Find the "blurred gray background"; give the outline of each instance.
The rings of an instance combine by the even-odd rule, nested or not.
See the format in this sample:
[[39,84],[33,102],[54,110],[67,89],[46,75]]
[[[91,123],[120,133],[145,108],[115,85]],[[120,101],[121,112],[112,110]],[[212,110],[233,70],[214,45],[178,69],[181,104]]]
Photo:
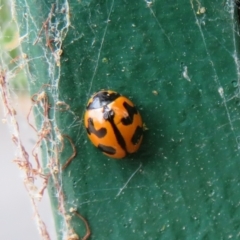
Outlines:
[[[1,105],[0,110],[1,121],[0,122],[0,152],[1,156],[0,161],[0,186],[1,190],[0,207],[0,240],[36,240],[41,239],[36,226],[33,212],[29,197],[23,183],[23,174],[13,160],[17,151],[15,146],[11,140],[11,132],[7,123],[3,123],[4,113]],[[35,133],[28,125],[26,121],[26,117],[28,113],[30,105],[29,101],[27,97],[22,96],[18,98],[16,107],[18,120],[20,125],[21,138],[28,151],[34,146]],[[52,240],[56,239],[54,232],[54,225],[51,213],[50,205],[47,193],[45,191],[45,195],[39,205],[40,212],[46,224]]]

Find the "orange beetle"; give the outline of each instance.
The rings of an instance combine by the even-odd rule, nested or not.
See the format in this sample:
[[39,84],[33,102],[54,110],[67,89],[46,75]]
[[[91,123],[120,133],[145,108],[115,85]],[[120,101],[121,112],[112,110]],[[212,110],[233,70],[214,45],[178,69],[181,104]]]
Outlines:
[[116,92],[111,90],[101,90],[93,95],[88,102],[85,113],[84,122],[88,135],[93,144],[105,154],[110,157],[119,159],[124,157],[128,154],[136,152],[139,148],[142,141],[143,135],[143,125],[141,116],[134,105],[130,100]]

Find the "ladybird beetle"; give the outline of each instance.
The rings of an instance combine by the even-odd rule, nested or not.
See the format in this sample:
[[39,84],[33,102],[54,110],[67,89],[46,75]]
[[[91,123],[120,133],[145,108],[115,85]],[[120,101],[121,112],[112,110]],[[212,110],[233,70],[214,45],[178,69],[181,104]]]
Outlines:
[[85,125],[89,138],[95,146],[99,149],[106,155],[110,157],[119,159],[124,157],[128,154],[136,152],[139,148],[142,141],[143,135],[143,125],[141,116],[132,102],[127,98],[114,91],[110,90],[100,90],[91,97],[87,104],[84,120]]

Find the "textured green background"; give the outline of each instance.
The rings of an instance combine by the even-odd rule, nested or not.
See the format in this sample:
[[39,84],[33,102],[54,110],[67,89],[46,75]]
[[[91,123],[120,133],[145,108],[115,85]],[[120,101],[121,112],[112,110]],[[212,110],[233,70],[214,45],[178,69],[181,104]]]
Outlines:
[[[52,83],[53,100],[62,100],[71,106],[69,111],[53,112],[60,131],[71,136],[78,149],[78,155],[68,168],[63,172],[63,183],[66,196],[67,207],[77,206],[79,210],[89,221],[93,239],[224,239],[240,237],[240,173],[239,143],[240,138],[239,97],[239,87],[238,83],[239,65],[237,60],[239,44],[237,17],[233,13],[234,1],[201,1],[201,6],[206,8],[206,14],[197,15],[198,1],[183,0],[153,1],[150,5],[145,1],[116,1],[95,0],[69,1],[71,23],[62,47],[63,53],[61,59],[60,82],[54,81],[57,70],[49,70],[45,52],[51,57],[51,51],[43,51],[44,42],[31,46],[54,1],[28,1],[28,6],[24,5],[25,1],[18,0],[17,8],[21,14],[18,15],[22,35],[28,32],[28,38],[22,44],[24,50],[30,57],[30,71],[36,83],[30,82],[32,92],[36,92],[43,83]],[[109,88],[128,96],[138,107],[149,130],[145,132],[142,146],[139,152],[124,160],[118,161],[109,159],[90,144],[81,121],[86,103],[92,93],[103,88]],[[82,237],[84,233],[83,224],[75,217],[72,223]],[[55,15],[51,22],[60,23],[59,29],[65,25],[60,13]],[[61,234],[61,219],[56,215],[58,231]],[[191,82],[182,76],[186,66]],[[68,151],[63,152],[62,159],[66,159],[71,152],[70,146]],[[28,12],[28,21],[21,15]],[[58,13],[64,5],[59,4]],[[159,95],[154,95],[151,91],[157,91]],[[126,188],[118,195],[127,182]]]

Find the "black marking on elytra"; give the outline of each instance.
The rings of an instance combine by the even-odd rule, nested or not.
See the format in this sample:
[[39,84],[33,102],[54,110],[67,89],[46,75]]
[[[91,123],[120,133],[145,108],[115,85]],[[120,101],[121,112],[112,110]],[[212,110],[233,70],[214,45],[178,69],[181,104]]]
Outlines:
[[107,120],[114,116],[114,112],[110,107],[109,109],[108,105],[105,105],[103,108],[103,117],[106,121]]
[[122,124],[125,125],[131,125],[133,123],[134,115],[135,114],[139,113],[138,112],[135,106],[132,106],[127,103],[128,102],[124,102],[123,105],[125,109],[126,109],[128,113],[128,117],[124,118],[121,119]]
[[107,120],[111,125],[114,132],[114,134],[116,137],[116,139],[118,143],[125,152],[128,153],[126,148],[126,144],[124,139],[119,130],[116,126],[114,122],[114,114],[112,115],[113,114],[109,115],[108,119]]
[[93,100],[87,107],[87,110],[94,109],[102,108],[104,106],[109,104],[115,100],[119,97],[120,97],[120,94],[115,92],[110,93],[107,91],[100,91],[94,95]]
[[113,148],[109,146],[104,146],[106,145],[99,144],[98,147],[99,150],[110,155],[114,155],[116,153],[116,149]]
[[131,139],[131,142],[135,145],[137,145],[139,142],[143,134],[143,128],[138,126],[136,127],[138,128],[136,128],[134,133]]
[[107,131],[106,128],[101,128],[98,130],[95,129],[94,125],[93,120],[92,118],[88,118],[88,127],[86,128],[87,132],[90,136],[90,134],[95,134],[97,137],[102,138],[106,135]]

